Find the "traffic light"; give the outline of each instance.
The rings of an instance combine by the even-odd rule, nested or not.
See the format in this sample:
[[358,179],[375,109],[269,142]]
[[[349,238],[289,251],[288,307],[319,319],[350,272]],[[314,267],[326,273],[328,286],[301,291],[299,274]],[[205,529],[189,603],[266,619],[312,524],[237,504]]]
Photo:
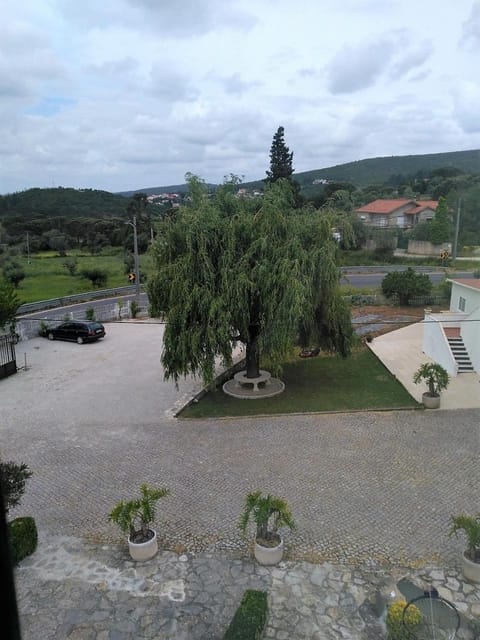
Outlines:
[[133,284],[134,282],[135,284],[135,273],[130,273],[128,276],[128,278],[129,282]]

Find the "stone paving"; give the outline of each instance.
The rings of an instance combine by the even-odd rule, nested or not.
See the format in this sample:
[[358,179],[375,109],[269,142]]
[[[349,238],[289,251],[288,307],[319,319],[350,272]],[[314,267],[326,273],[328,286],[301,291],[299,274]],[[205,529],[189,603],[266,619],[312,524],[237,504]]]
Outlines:
[[[480,427],[479,410],[381,412],[194,421],[174,420],[169,409],[200,385],[197,380],[182,380],[179,389],[163,380],[160,364],[162,327],[147,325],[107,325],[107,339],[94,345],[79,345],[35,339],[18,348],[20,362],[25,348],[29,369],[0,382],[0,444],[2,458],[26,462],[34,472],[21,505],[11,516],[34,515],[43,540],[59,535],[95,542],[93,549],[111,548],[122,539],[106,516],[119,499],[132,497],[142,482],[170,487],[172,495],[160,502],[158,525],[161,546],[179,555],[196,553],[185,566],[196,566],[208,553],[217,552],[225,561],[248,556],[248,546],[238,531],[237,522],[246,493],[257,488],[285,497],[291,503],[298,530],[286,536],[287,560],[310,571],[301,561],[345,566],[414,567],[430,566],[455,572],[463,541],[448,538],[449,518],[454,513],[478,511]],[[21,599],[23,615],[30,605],[46,612],[62,599],[63,589],[77,593],[76,602],[91,601],[90,614],[99,602],[91,597],[92,584],[67,578],[44,588],[32,573],[31,594]],[[117,594],[128,611],[128,590]],[[35,637],[69,637],[46,632]],[[248,560],[244,560],[249,573],[257,575]],[[29,585],[21,581],[20,592]]]
[[279,640],[377,640],[385,636],[385,627],[381,612],[385,600],[379,601],[378,595],[394,591],[396,583],[405,576],[422,586],[431,583],[464,614],[458,638],[474,639],[468,619],[480,615],[480,587],[463,583],[456,572],[430,567],[420,570],[392,570],[373,563],[360,567],[342,565],[283,562],[278,567],[262,567],[249,559],[211,552],[177,554],[163,551],[146,563],[134,563],[128,559],[126,547],[92,545],[73,538],[57,537],[43,540],[37,552],[23,562],[16,572],[17,592],[20,610],[23,640],[49,639],[64,640],[126,640],[130,638],[172,640],[221,640],[246,588],[266,590],[268,594],[269,614],[264,637]]

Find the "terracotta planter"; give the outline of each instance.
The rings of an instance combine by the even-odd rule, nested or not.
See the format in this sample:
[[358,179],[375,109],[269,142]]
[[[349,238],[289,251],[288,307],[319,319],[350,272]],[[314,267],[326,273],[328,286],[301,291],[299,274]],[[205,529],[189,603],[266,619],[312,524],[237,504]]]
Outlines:
[[422,401],[426,409],[436,409],[440,407],[440,395],[436,396],[432,396],[427,392],[422,394]]
[[468,580],[473,582],[480,583],[480,564],[472,561],[466,557],[465,552],[462,556],[462,569],[464,577]]
[[142,543],[134,543],[130,541],[130,538],[128,538],[128,542],[130,554],[133,560],[138,561],[145,561],[150,559],[154,557],[158,551],[158,547],[157,536],[156,532],[152,530],[154,534],[152,538],[146,542]]
[[255,541],[254,546],[254,554],[256,559],[260,564],[269,566],[278,564],[282,560],[284,548],[284,543],[282,538],[280,538],[280,543],[275,547],[266,547],[259,544]]

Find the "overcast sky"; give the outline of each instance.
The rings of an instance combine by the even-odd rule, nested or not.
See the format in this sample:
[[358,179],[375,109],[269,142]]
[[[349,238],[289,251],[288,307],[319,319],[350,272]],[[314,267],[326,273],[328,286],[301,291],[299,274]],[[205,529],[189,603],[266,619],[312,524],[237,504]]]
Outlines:
[[211,182],[221,182],[226,174],[235,173],[246,180],[263,178],[268,167],[270,142],[278,126],[284,126],[287,145],[294,151],[294,168],[299,172],[370,157],[440,152],[480,148],[480,0],[141,0],[1,0],[0,49],[0,194],[34,187],[68,186],[98,188],[113,191],[182,183],[188,170]]

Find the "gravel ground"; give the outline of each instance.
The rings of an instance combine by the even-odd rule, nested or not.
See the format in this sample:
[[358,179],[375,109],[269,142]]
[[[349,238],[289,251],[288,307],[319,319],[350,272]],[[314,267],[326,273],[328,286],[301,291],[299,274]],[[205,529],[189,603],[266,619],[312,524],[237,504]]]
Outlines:
[[373,559],[385,563],[416,564],[432,558],[454,562],[464,542],[448,539],[448,521],[451,513],[478,511],[480,432],[479,410],[428,412],[419,411],[285,416],[266,418],[184,421],[171,418],[168,409],[199,387],[198,381],[187,379],[176,389],[173,383],[164,381],[160,361],[163,326],[143,323],[107,324],[107,337],[101,342],[80,346],[74,343],[52,342],[38,338],[17,345],[18,363],[27,354],[28,369],[0,382],[0,449],[2,458],[26,462],[34,472],[21,506],[11,516],[34,514],[41,533],[82,536],[94,541],[120,541],[119,533],[107,520],[107,514],[119,499],[130,498],[142,482],[168,486],[173,494],[160,503],[158,525],[161,542],[176,551],[215,548],[245,553],[246,546],[236,526],[246,492],[257,488],[283,496],[291,502],[298,530],[286,536],[289,557],[352,563]]

